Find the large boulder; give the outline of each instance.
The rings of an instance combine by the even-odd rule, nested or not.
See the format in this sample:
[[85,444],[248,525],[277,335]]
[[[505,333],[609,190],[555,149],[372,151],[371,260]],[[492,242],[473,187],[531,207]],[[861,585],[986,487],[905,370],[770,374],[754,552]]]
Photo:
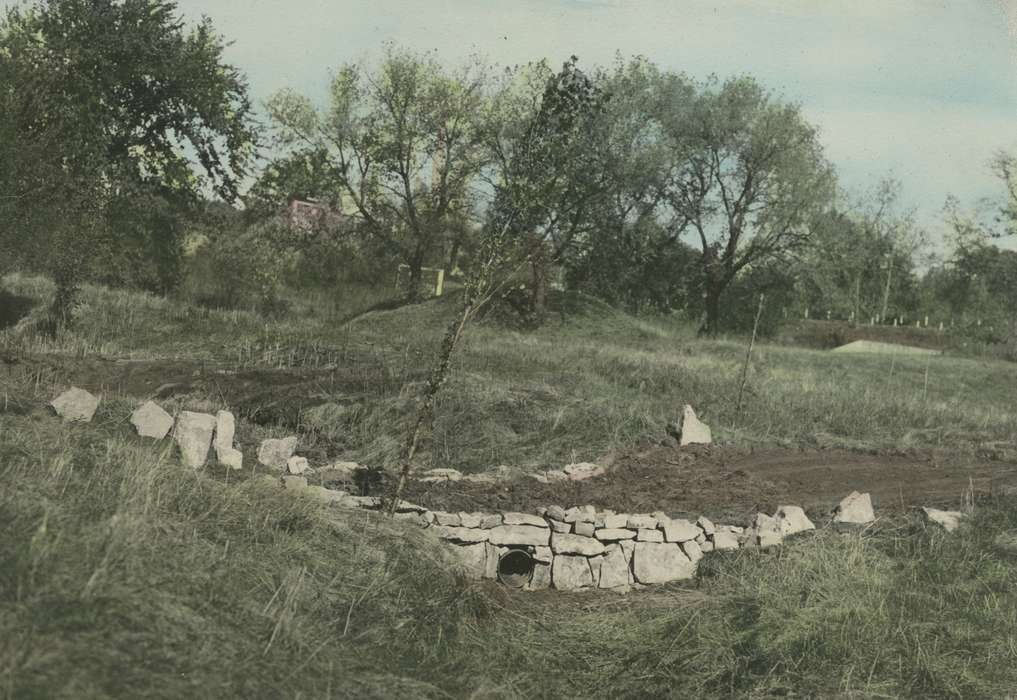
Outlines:
[[148,401],[140,406],[131,414],[130,421],[135,428],[138,435],[144,437],[148,437],[160,440],[168,435],[173,426],[173,419],[171,415],[154,402]]
[[712,432],[708,425],[699,420],[694,410],[690,405],[686,404],[683,409],[683,415],[680,428],[677,435],[680,445],[683,446],[694,444],[712,444]]
[[260,463],[271,468],[282,470],[286,468],[287,462],[294,452],[297,444],[297,437],[291,436],[281,439],[267,439],[262,442],[259,448],[257,458]]
[[87,391],[76,387],[72,387],[55,398],[50,404],[58,416],[62,418],[64,422],[91,422],[99,403],[99,399]]
[[645,584],[664,583],[677,580],[690,579],[694,577],[696,569],[695,565],[682,551],[677,544],[669,543],[664,544],[645,542],[636,542],[633,557],[633,571],[637,582]]
[[874,521],[875,517],[871,502],[870,494],[853,491],[840,502],[835,511],[834,523],[857,524],[867,524]]
[[174,438],[179,446],[183,462],[186,466],[196,469],[204,465],[206,461],[216,424],[216,417],[210,414],[182,411],[177,420],[174,431]]
[[561,590],[573,590],[594,585],[592,570],[585,556],[559,555],[554,558],[552,566],[552,580],[555,588]]

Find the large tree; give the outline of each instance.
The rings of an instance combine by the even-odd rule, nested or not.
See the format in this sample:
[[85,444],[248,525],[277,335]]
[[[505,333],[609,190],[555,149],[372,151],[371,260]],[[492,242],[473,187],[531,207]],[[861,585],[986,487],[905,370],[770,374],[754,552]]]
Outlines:
[[445,71],[431,55],[420,55],[388,46],[381,64],[374,70],[360,64],[346,64],[333,77],[328,109],[318,109],[306,98],[285,89],[267,103],[280,146],[310,158],[328,157],[346,214],[358,217],[365,233],[383,239],[409,267],[409,296],[418,296],[423,267],[441,248],[453,221],[472,211],[471,181],[483,165],[484,153],[474,119],[481,112],[485,74],[483,67],[475,63],[455,72]]
[[696,98],[673,106],[663,124],[671,138],[680,167],[670,183],[668,203],[672,211],[672,227],[683,232],[690,232],[699,245],[706,316],[702,331],[714,334],[719,330],[722,316],[721,299],[727,287],[745,267],[794,254],[809,240],[812,217],[831,202],[834,188],[833,170],[824,157],[816,129],[806,122],[798,106],[781,102],[750,77],[703,85]]
[[65,315],[72,292],[84,277],[101,275],[116,253],[142,230],[150,240],[136,251],[141,255],[157,254],[175,230],[165,222],[165,206],[177,209],[196,202],[210,190],[231,202],[254,149],[255,133],[246,84],[239,71],[223,61],[224,42],[206,19],[188,28],[171,0],[40,0],[31,6],[9,10],[0,28],[0,151],[12,156],[0,164],[2,193],[13,216],[0,223],[0,239],[18,263],[52,272],[58,285],[57,310]]

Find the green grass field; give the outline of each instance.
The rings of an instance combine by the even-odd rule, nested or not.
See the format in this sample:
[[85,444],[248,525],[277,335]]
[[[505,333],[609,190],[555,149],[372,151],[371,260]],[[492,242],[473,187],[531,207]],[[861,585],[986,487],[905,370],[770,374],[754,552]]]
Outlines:
[[[961,531],[948,535],[909,516],[887,518],[860,535],[824,530],[767,554],[746,551],[704,559],[697,581],[619,594],[516,593],[457,576],[425,534],[373,514],[342,512],[278,490],[256,475],[184,470],[171,450],[136,438],[125,419],[135,400],[111,389],[92,424],[66,427],[44,407],[77,370],[99,357],[240,368],[278,368],[339,374],[336,384],[315,383],[313,401],[348,407],[332,414],[299,408],[301,437],[370,464],[391,462],[453,302],[449,300],[365,315],[344,325],[300,305],[280,320],[244,312],[219,312],[155,297],[99,288],[86,288],[76,328],[51,341],[32,329],[51,289],[44,280],[14,276],[4,279],[9,290],[39,301],[31,316],[0,334],[0,692],[10,698],[196,697],[370,698],[1005,697],[1017,690],[1017,501],[1001,496],[984,501]],[[944,446],[963,451],[987,442],[1014,445],[1017,365],[957,358],[849,356],[763,344],[756,349],[742,412],[735,405],[745,343],[739,339],[699,340],[681,323],[631,318],[582,299],[540,331],[518,332],[489,320],[470,329],[421,464],[478,471],[494,465],[553,466],[658,439],[686,401],[695,405],[722,444],[861,447]],[[223,404],[216,395],[187,394],[176,405],[211,409]],[[241,419],[240,431],[259,435],[290,430]]]

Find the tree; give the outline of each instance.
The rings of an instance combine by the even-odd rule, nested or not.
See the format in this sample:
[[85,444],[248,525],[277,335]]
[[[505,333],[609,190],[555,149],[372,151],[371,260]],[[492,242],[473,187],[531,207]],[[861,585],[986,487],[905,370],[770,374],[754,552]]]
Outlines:
[[[179,230],[161,223],[144,222],[136,213],[150,207],[154,198],[176,210],[198,201],[207,187],[229,202],[234,199],[257,140],[245,81],[237,70],[223,61],[224,43],[206,18],[189,30],[178,16],[175,3],[168,0],[40,0],[29,8],[9,10],[0,30],[0,96],[0,122],[7,125],[0,136],[0,148],[14,153],[0,177],[15,211],[0,231],[0,236],[17,255],[17,263],[44,269],[54,275],[58,288],[56,311],[66,317],[74,291],[82,279],[99,274],[123,241],[118,222],[128,222],[129,237],[138,235],[139,227],[155,238],[175,235]],[[148,249],[157,249],[166,242],[158,241]]]
[[572,56],[557,74],[551,72],[545,62],[535,63],[510,71],[491,103],[485,122],[485,138],[492,158],[488,182],[496,193],[489,214],[491,227],[498,230],[509,222],[510,235],[525,241],[531,274],[529,309],[533,322],[540,323],[544,315],[550,266],[560,264],[595,227],[595,212],[605,191],[602,115],[607,96],[578,66],[578,57]]
[[800,250],[810,237],[809,223],[832,199],[834,180],[832,169],[825,159],[815,129],[806,122],[797,106],[778,102],[752,78],[736,78],[717,86],[713,81],[703,86],[694,100],[674,106],[663,126],[670,135],[680,167],[669,185],[668,204],[672,211],[671,225],[680,232],[692,232],[700,247],[706,317],[702,332],[715,333],[720,329],[722,295],[733,279],[750,264],[786,257]]
[[479,64],[470,65],[453,74],[445,71],[432,56],[415,54],[389,46],[379,68],[372,72],[360,64],[343,65],[332,81],[328,111],[317,110],[309,100],[285,89],[267,103],[280,147],[328,155],[342,200],[362,222],[365,231],[393,248],[409,268],[409,297],[418,297],[423,264],[436,253],[446,234],[450,219],[469,213],[474,206],[469,185],[484,163],[484,153],[474,120],[482,108],[485,71]]

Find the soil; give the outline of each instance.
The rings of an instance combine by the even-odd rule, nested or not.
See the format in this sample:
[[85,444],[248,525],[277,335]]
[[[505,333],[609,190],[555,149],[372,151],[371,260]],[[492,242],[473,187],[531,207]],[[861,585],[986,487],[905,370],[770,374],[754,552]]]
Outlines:
[[749,450],[715,447],[691,451],[664,447],[619,455],[607,474],[586,481],[543,484],[527,477],[500,484],[479,484],[468,482],[410,483],[405,499],[434,509],[452,511],[520,510],[533,512],[537,507],[555,504],[566,506],[588,504],[621,512],[663,511],[674,517],[706,515],[727,522],[746,522],[757,512],[772,513],[779,505],[798,504],[817,517],[829,513],[844,496],[854,490],[871,493],[876,509],[898,511],[924,505],[957,508],[970,485],[978,498],[1017,489],[1017,464],[934,450],[899,453],[861,453],[842,450],[793,450],[783,449]]

